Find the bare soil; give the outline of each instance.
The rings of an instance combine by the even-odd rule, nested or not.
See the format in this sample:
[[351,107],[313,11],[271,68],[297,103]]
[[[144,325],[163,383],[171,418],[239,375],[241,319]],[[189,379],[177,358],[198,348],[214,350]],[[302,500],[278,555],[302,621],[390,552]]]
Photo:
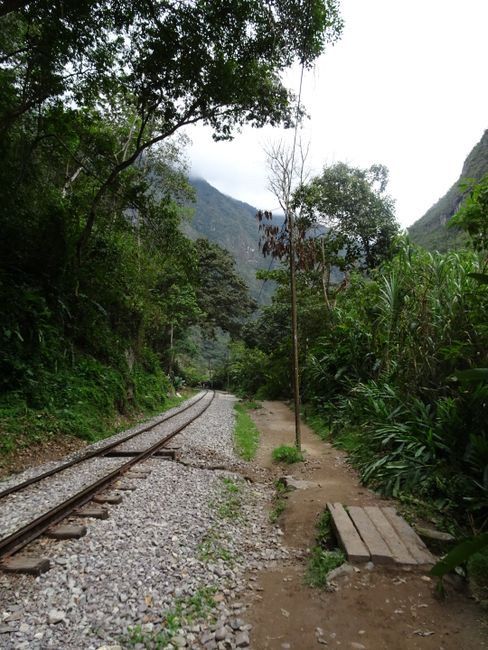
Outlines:
[[[33,441],[26,437],[19,440],[15,451],[0,457],[0,479],[19,473],[27,469],[41,465],[48,462],[61,460],[67,456],[86,447],[89,443],[82,439],[62,433],[58,433],[41,441]],[[123,430],[132,426],[136,423],[144,420],[144,413],[140,412],[136,414],[115,416],[112,423],[113,432]]]
[[[257,588],[246,617],[252,625],[251,642],[253,650],[314,650],[337,647],[360,650],[476,650],[488,647],[488,629],[482,610],[463,592],[448,588],[447,598],[440,602],[435,595],[435,582],[427,574],[411,570],[375,567],[370,570],[363,567],[349,575],[344,575],[334,580],[335,592],[315,589],[305,585],[306,562],[298,559],[259,574]],[[308,482],[304,488],[289,493],[286,508],[278,522],[284,533],[284,544],[307,551],[314,545],[315,525],[328,501],[337,501],[347,505],[385,505],[386,501],[361,485],[355,472],[347,463],[347,455],[324,442],[305,424],[302,429],[302,445],[306,462],[290,466],[275,465],[271,457],[272,450],[282,444],[294,444],[294,414],[284,403],[264,401],[261,408],[251,414],[261,433],[261,440],[256,462],[276,477],[287,475]]]
[[80,439],[65,435],[58,435],[58,436],[18,448],[12,453],[0,458],[0,479],[23,471],[29,468],[38,466],[48,462],[60,460],[66,456],[85,447],[87,443]]

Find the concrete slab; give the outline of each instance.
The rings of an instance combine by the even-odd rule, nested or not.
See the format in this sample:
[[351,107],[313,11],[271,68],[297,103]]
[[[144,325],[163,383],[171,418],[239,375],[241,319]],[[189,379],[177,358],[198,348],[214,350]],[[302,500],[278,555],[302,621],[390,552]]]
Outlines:
[[348,514],[340,503],[328,503],[327,506],[332,518],[332,522],[340,544],[343,548],[349,561],[354,562],[368,562],[370,559],[370,553],[361,539]]
[[352,520],[361,537],[369,551],[372,561],[379,564],[391,564],[395,562],[392,552],[363,508],[358,506],[348,506],[348,513]]
[[427,547],[414,530],[403,518],[399,516],[393,507],[381,508],[384,514],[404,543],[412,557],[416,560],[418,564],[434,564],[436,560]]
[[412,557],[407,548],[398,535],[379,507],[373,506],[365,506],[364,509],[370,519],[390,549],[394,558],[397,563],[409,565],[417,564],[416,560]]

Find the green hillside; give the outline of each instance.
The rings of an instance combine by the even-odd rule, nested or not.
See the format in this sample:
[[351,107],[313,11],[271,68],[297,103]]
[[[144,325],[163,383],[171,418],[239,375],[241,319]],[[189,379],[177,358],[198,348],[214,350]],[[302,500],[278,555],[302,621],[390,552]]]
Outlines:
[[424,216],[417,221],[407,230],[412,241],[430,250],[436,250],[443,252],[464,246],[464,236],[457,231],[446,226],[447,222],[457,211],[463,198],[463,194],[459,186],[463,179],[473,178],[478,180],[488,172],[488,130],[486,130],[480,141],[473,149],[465,160],[460,177],[442,198],[441,198],[428,210]]
[[258,226],[255,216],[257,210],[250,205],[227,196],[219,191],[203,179],[192,179],[191,183],[196,191],[195,213],[190,223],[185,224],[184,229],[190,238],[195,239],[203,236],[229,250],[235,258],[238,270],[248,285],[252,296],[261,303],[268,303],[274,288],[272,284],[268,282],[263,285],[262,281],[256,279],[255,274],[258,269],[268,268],[269,260],[263,258],[258,245],[259,237]]

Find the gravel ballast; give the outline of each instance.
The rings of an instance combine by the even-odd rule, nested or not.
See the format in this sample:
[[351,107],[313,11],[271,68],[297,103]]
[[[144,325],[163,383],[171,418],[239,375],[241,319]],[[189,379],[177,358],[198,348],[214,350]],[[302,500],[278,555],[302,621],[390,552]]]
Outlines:
[[135,481],[137,490],[124,493],[122,504],[110,507],[109,520],[87,520],[89,531],[84,539],[60,542],[44,539],[37,542],[34,550],[49,558],[54,568],[37,578],[0,574],[0,648],[23,650],[53,648],[89,650],[103,648],[204,648],[208,650],[250,647],[249,628],[245,621],[244,596],[254,588],[253,571],[264,568],[270,561],[287,558],[291,552],[280,545],[281,531],[269,524],[266,506],[272,496],[272,488],[264,484],[250,483],[234,471],[205,469],[200,466],[220,464],[245,471],[248,465],[234,456],[232,442],[233,400],[218,394],[204,415],[173,440],[180,448],[181,463],[158,459],[147,461],[143,467],[151,471],[147,478]]
[[17,493],[7,496],[0,501],[0,540],[6,537],[42,514],[60,504],[78,491],[90,485],[100,478],[115,470],[127,461],[122,458],[93,458],[46,479],[39,483],[34,484]]

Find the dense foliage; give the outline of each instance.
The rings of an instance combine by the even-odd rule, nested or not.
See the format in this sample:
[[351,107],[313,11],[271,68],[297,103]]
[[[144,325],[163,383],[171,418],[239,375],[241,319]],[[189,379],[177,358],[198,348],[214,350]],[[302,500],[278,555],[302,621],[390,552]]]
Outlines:
[[61,430],[89,437],[99,435],[104,421],[118,412],[159,406],[168,386],[167,372],[174,370],[176,345],[193,325],[237,333],[241,318],[253,307],[227,253],[215,246],[190,242],[180,231],[193,195],[183,159],[184,142],[176,134],[185,125],[200,122],[210,125],[216,138],[229,138],[239,125],[291,124],[295,97],[283,84],[280,73],[296,59],[310,66],[328,41],[335,41],[342,28],[335,0],[312,0],[305,15],[300,1],[274,0],[261,6],[253,1],[205,2],[111,2],[100,0],[67,2],[4,2],[0,10],[0,386],[0,422],[5,448],[36,431],[53,434]]
[[[474,187],[455,223],[468,231],[477,250],[444,254],[427,252],[398,237],[380,266],[364,274],[359,263],[350,275],[348,286],[337,292],[334,306],[325,304],[312,269],[298,272],[298,302],[300,349],[302,373],[302,400],[326,421],[330,435],[350,452],[364,482],[392,495],[399,496],[433,513],[477,530],[485,525],[488,514],[488,386],[485,375],[488,364],[487,286],[486,181]],[[261,397],[287,396],[291,392],[289,363],[291,347],[288,276],[284,270],[272,273],[279,286],[272,305],[264,309],[257,321],[245,329],[246,345],[234,345],[229,371],[230,376],[241,391]]]
[[[367,271],[376,267],[380,262],[391,254],[393,240],[399,229],[394,216],[394,202],[386,192],[389,171],[382,165],[374,165],[368,169],[354,168],[342,162],[323,169],[322,174],[299,184],[288,207],[288,214],[293,215],[294,225],[294,244],[297,268],[306,273],[307,282],[320,285],[324,301],[329,309],[333,306],[337,293],[348,285],[350,272],[354,270]],[[258,212],[262,252],[280,260],[290,259],[290,231],[288,218],[280,228],[270,212]],[[339,276],[342,282],[337,282]]]

